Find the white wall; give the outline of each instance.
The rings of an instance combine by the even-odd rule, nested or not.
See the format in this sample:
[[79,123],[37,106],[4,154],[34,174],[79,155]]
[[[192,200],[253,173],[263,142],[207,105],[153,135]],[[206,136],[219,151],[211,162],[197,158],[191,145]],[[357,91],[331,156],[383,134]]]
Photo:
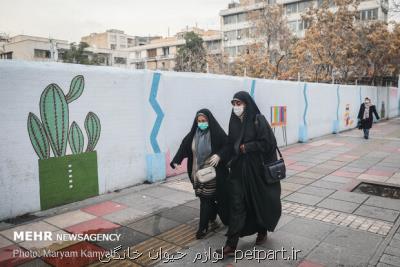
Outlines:
[[[98,159],[99,194],[139,183],[146,179],[146,155],[154,152],[150,143],[150,134],[153,127],[156,115],[149,102],[153,72],[137,71],[108,67],[87,66],[57,63],[40,63],[16,61],[0,61],[0,123],[1,127],[0,150],[0,220],[40,209],[38,158],[33,149],[29,139],[27,128],[27,113],[32,112],[39,116],[39,102],[41,93],[48,84],[57,83],[67,94],[71,79],[80,73],[85,79],[85,88],[81,97],[69,104],[70,124],[74,119],[82,129],[85,116],[90,111],[95,112],[100,119],[102,128],[100,138],[96,148]],[[157,95],[157,100],[164,114],[157,140],[162,152],[174,155],[184,135],[189,131],[196,111],[202,108],[209,108],[225,130],[227,130],[231,109],[230,101],[234,93],[241,90],[250,91],[252,79],[246,78],[201,74],[162,72]],[[270,121],[270,106],[275,105],[286,105],[288,114],[287,134],[289,144],[299,141],[299,128],[302,123],[305,104],[303,92],[304,83],[294,82],[263,80],[257,79],[254,97],[262,112]],[[307,84],[308,109],[306,119],[310,138],[331,133],[333,123],[337,115],[337,85],[321,84]],[[345,129],[343,117],[346,103],[350,104],[352,118],[356,119],[360,102],[360,86],[340,86],[339,92],[340,96],[339,117],[341,131]],[[390,100],[390,116],[398,116],[400,95],[397,88],[383,88],[387,94],[379,94],[382,99]],[[376,104],[378,100],[377,87],[361,87],[361,97],[370,96]],[[279,143],[283,144],[281,128],[276,133]],[[171,170],[167,170],[167,175],[172,175]]]

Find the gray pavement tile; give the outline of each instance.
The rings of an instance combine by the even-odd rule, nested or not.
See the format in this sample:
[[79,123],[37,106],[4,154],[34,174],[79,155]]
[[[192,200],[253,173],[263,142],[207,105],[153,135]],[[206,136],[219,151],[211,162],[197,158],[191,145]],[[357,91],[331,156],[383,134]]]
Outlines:
[[393,238],[390,243],[389,245],[398,249],[399,249],[400,252],[400,240],[398,239]]
[[138,194],[130,194],[126,195],[116,198],[113,199],[114,202],[120,203],[141,211],[151,213],[159,211],[163,209],[170,208],[178,205],[177,203],[149,196],[144,195],[140,193],[136,193]]
[[329,175],[324,177],[323,176],[322,180],[332,182],[345,184],[350,182],[354,179],[344,177]]
[[290,177],[286,179],[287,182],[294,183],[298,184],[307,185],[314,182],[316,180],[314,179],[302,177],[299,177],[295,175],[295,176]]
[[285,214],[282,214],[279,220],[278,224],[275,229],[276,232],[278,230],[288,223],[296,218],[296,217]]
[[313,179],[318,179],[324,176],[324,174],[321,174],[309,172],[305,171],[306,172],[301,172],[297,174],[296,175],[296,176],[301,177]]
[[312,262],[316,262],[324,266],[348,266],[359,267],[368,266],[369,259],[374,252],[368,251],[372,254],[365,253],[361,254],[361,255],[357,252],[347,247],[343,247],[326,243],[321,243],[318,247],[311,252],[306,258],[308,260]]
[[393,199],[375,196],[371,196],[365,203],[367,205],[389,209],[400,211],[400,199]]
[[199,209],[189,207],[187,206],[181,205],[161,212],[157,215],[182,223],[186,223],[194,219],[199,218],[199,213],[200,215]]
[[324,188],[338,190],[342,188],[344,184],[340,183],[331,182],[327,181],[319,180],[311,184],[312,186]]
[[341,191],[336,191],[336,192],[329,196],[329,198],[331,198],[345,201],[357,203],[362,203],[370,196],[363,194],[361,194],[353,192]]
[[330,224],[320,222],[315,220],[311,220],[300,218],[296,218],[285,225],[279,230],[301,236],[317,240],[322,240],[336,228],[337,226]]
[[314,205],[319,202],[324,198],[322,197],[316,196],[308,194],[298,193],[299,192],[295,192],[284,198],[284,200],[300,203],[308,205]]
[[335,190],[323,188],[311,186],[306,186],[297,191],[299,193],[309,194],[311,195],[323,197],[326,197],[332,194]]
[[192,200],[196,199],[196,196],[194,194],[185,192],[184,191],[176,190],[165,187],[164,187],[158,186],[160,187],[155,187],[141,191],[142,194],[154,197],[172,202],[179,203],[177,204],[182,204]]
[[166,231],[167,231],[179,225],[180,225],[180,223],[163,217],[157,215],[153,215],[153,216],[148,217],[141,220],[128,225],[127,227],[128,227],[151,236],[154,236]]
[[121,227],[106,233],[109,234],[119,234],[121,238],[117,241],[101,241],[95,242],[95,244],[106,249],[106,250],[110,250],[120,245],[122,246],[122,250],[135,245],[141,242],[150,238],[150,236],[127,227]]
[[384,253],[387,254],[395,256],[400,257],[400,249],[397,247],[388,246],[385,250]]
[[104,218],[112,222],[122,225],[126,225],[131,223],[144,217],[149,215],[149,212],[144,212],[130,207],[125,209],[121,210],[102,216]]
[[380,262],[375,266],[378,267],[399,267],[397,266],[391,265],[384,263]]
[[319,207],[321,207],[333,210],[341,211],[342,212],[351,213],[358,208],[359,204],[357,203],[349,202],[335,199],[329,198],[327,198],[316,205]]
[[332,233],[328,235],[324,241],[326,243],[337,246],[344,247],[357,253],[361,255],[372,255],[376,250],[384,238],[381,236],[363,231],[355,230],[350,228],[342,227],[337,227]]
[[393,222],[398,218],[399,214],[399,212],[393,210],[376,207],[365,205],[361,205],[354,213],[354,214],[372,218],[388,221]]
[[400,257],[398,257],[391,255],[385,254],[381,257],[380,261],[387,264],[395,266],[400,266]]
[[305,186],[301,184],[299,184],[293,183],[284,181],[284,182],[281,183],[281,186],[282,190],[295,191],[296,191],[301,188]]
[[194,208],[200,209],[200,201],[198,197],[196,200],[190,201],[184,204],[186,206],[188,206]]
[[268,233],[268,238],[265,244],[261,246],[267,249],[278,250],[283,248],[290,252],[292,249],[302,250],[298,255],[299,259],[304,258],[313,248],[317,246],[320,241],[290,233],[283,231],[279,230],[272,233]]

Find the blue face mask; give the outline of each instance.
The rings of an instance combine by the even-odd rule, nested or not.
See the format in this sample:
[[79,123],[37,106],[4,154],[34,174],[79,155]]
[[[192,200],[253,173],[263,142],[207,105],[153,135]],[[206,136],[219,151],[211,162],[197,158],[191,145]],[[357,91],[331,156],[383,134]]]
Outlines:
[[208,122],[199,122],[198,125],[199,129],[202,130],[206,130],[208,127]]

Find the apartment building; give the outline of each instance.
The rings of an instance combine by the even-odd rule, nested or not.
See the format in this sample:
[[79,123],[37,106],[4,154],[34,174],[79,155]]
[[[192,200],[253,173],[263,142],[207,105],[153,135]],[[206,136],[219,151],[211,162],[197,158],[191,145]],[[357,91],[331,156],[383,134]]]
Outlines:
[[127,49],[130,53],[129,64],[132,68],[139,69],[164,70],[173,70],[175,66],[175,60],[179,47],[185,44],[184,35],[187,32],[193,31],[201,36],[204,42],[205,48],[207,49],[208,53],[215,54],[221,53],[221,35],[219,31],[211,30],[205,30],[194,27],[195,28],[188,28],[176,34],[175,36],[152,40],[150,43],[142,46],[138,46]]
[[[282,3],[289,28],[300,38],[304,36],[305,30],[308,26],[306,22],[301,19],[301,15],[310,7],[318,7],[322,5],[323,0],[263,0],[240,0],[240,2],[233,2],[229,4],[227,9],[220,11],[222,39],[222,50],[231,57],[235,57],[245,51],[247,46],[253,42],[252,24],[249,20],[249,14],[254,11],[263,9],[267,5],[278,4]],[[364,21],[371,20],[380,20],[387,21],[388,7],[388,0],[361,0],[359,7],[360,13],[360,20]]]
[[19,60],[42,61],[61,61],[62,55],[65,51],[69,49],[69,45],[68,41],[64,40],[52,39],[48,38],[25,35],[17,35],[17,36],[6,38],[3,36],[0,41],[0,59],[15,59]]
[[95,48],[104,49],[119,50],[147,44],[152,40],[162,38],[158,36],[151,37],[133,36],[124,33],[124,31],[115,29],[110,29],[102,33],[91,33],[90,35],[82,37],[81,41],[86,43],[90,46]]

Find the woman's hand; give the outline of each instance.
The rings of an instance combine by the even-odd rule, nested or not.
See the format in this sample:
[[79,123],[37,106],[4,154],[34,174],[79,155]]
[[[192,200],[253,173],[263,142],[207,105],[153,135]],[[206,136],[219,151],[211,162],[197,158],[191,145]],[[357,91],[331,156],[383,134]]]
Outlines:
[[218,164],[220,160],[220,157],[216,154],[215,154],[209,159],[209,163],[212,167],[216,167]]
[[178,169],[182,166],[176,163],[172,163],[170,164],[171,168],[175,169],[179,168]]
[[245,145],[243,144],[241,144],[239,148],[240,148],[240,150],[243,154],[246,153]]

